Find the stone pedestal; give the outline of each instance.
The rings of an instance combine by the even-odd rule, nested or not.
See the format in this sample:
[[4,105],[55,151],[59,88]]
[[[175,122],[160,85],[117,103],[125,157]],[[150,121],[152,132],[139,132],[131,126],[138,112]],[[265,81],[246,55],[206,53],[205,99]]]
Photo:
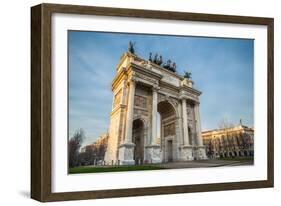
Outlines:
[[133,165],[135,164],[134,155],[134,150],[135,144],[133,143],[124,143],[119,146],[119,157],[120,165]]
[[146,161],[149,163],[159,163],[163,162],[161,160],[160,145],[148,145],[150,146],[146,146]]
[[182,160],[185,161],[190,161],[194,160],[193,153],[193,147],[189,145],[184,145],[184,147],[183,145],[181,149],[182,155]]
[[206,153],[206,151],[205,146],[197,146],[194,151],[194,155],[196,160],[204,160],[208,159]]

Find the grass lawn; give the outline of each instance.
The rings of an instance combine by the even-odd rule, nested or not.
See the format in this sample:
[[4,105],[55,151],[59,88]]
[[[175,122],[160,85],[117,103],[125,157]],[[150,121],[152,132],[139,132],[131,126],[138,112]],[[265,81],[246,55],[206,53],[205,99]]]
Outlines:
[[219,158],[219,160],[223,160],[238,161],[252,161],[255,159],[252,157],[238,157],[230,158],[232,157],[228,157],[226,158]]
[[149,170],[153,170],[166,169],[164,168],[159,166],[151,165],[133,165],[131,166],[117,166],[95,167],[85,166],[70,168],[69,171],[70,174],[89,173],[110,172],[114,172],[131,171]]

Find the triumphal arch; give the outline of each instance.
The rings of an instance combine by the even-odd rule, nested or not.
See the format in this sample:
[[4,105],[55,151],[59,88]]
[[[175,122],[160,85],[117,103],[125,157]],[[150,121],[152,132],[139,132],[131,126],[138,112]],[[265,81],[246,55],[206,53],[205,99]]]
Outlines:
[[[193,82],[148,60],[143,59],[129,52],[125,52],[118,63],[116,75],[112,82],[113,99],[112,110],[110,118],[109,137],[105,160],[109,164],[113,163],[124,165],[150,163],[157,163],[173,161],[189,161],[201,159],[206,159],[206,154],[201,135],[201,130],[199,108],[199,97],[201,92],[193,88]],[[157,113],[160,113],[160,136],[157,138]]]

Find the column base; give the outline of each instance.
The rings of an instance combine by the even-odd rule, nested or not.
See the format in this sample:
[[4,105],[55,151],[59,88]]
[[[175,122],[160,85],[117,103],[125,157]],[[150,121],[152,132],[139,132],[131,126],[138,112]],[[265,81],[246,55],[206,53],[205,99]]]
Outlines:
[[146,157],[145,161],[148,163],[160,163],[162,162],[161,158],[160,145],[148,145],[150,146],[146,146]]
[[134,150],[135,144],[133,143],[124,143],[119,146],[119,153],[118,158],[120,162],[120,165],[135,165],[134,154]]
[[189,145],[184,145],[183,147],[182,145],[181,154],[181,159],[184,161],[190,161],[194,160],[193,153],[193,146]]
[[196,160],[207,160],[208,158],[206,154],[206,150],[205,146],[197,146],[194,151],[194,155]]

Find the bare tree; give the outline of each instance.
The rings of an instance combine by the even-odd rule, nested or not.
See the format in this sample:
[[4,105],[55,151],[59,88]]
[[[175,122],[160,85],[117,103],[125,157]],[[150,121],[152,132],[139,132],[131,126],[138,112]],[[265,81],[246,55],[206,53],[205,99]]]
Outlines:
[[[234,137],[230,134],[228,129],[235,126],[234,125],[234,124],[229,121],[226,117],[223,117],[218,123],[218,125],[219,129],[223,130],[225,134],[224,135],[222,139],[221,145],[222,144],[226,150],[230,151],[235,150],[235,141]],[[222,152],[222,147],[221,150]]]
[[218,127],[221,129],[227,129],[235,126],[234,125],[234,124],[229,122],[227,118],[225,117],[218,122]]
[[95,150],[94,152],[95,148],[92,146],[94,145],[87,145],[85,148],[85,152],[80,153],[81,160],[80,158],[79,161],[80,162],[82,163],[83,161],[83,164],[90,165],[94,163],[94,156]]
[[97,159],[102,160],[103,160],[105,155],[106,149],[106,145],[104,144],[100,145],[98,145],[100,146],[96,148],[96,155]]
[[207,155],[209,158],[213,158],[214,154],[214,144],[212,139],[210,139],[210,141],[209,139],[207,143],[206,141],[206,147]]
[[69,167],[73,167],[78,165],[79,159],[79,150],[82,144],[83,140],[85,137],[85,135],[83,129],[80,129],[76,130],[72,138],[69,139],[68,146],[68,159]]

